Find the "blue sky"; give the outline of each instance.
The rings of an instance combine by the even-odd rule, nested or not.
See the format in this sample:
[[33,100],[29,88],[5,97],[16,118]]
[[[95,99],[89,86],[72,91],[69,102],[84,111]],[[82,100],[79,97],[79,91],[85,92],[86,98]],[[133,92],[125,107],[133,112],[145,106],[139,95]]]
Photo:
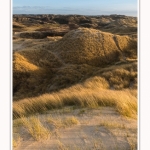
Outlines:
[[102,15],[117,14],[121,14],[133,16],[137,16],[137,6],[138,0],[14,0],[12,1],[13,9],[13,14],[45,14],[74,14],[93,15]]

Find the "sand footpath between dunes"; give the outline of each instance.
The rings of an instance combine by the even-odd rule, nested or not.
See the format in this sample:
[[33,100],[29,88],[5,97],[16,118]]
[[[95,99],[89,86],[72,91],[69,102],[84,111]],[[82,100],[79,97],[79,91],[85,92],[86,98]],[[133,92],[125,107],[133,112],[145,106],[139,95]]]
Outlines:
[[[50,111],[45,114],[38,115],[39,120],[40,118],[41,123],[51,130],[51,136],[46,140],[35,141],[32,137],[23,126],[18,127],[14,127],[13,137],[21,136],[19,141],[18,146],[13,150],[78,150],[118,150],[137,150],[137,120],[122,117],[121,115],[117,113],[115,109],[110,107],[101,107],[93,109],[89,108],[83,108],[79,109],[71,107],[65,107],[65,108]],[[73,125],[69,127],[52,126],[53,125],[47,122],[48,118],[52,118],[56,121],[62,119],[70,117],[75,117],[78,123]]]

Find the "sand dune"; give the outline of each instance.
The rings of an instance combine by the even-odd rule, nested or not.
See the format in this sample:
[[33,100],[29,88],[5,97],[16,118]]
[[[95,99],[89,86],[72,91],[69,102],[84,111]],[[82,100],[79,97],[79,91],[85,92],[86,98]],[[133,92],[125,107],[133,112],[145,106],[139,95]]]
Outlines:
[[[23,50],[15,51],[13,55],[13,73],[14,81],[13,79],[14,93],[14,97],[21,95],[25,95],[29,94],[29,97],[40,93],[44,93],[64,88],[84,80],[88,78],[95,72],[109,65],[114,65],[118,62],[128,63],[127,58],[131,58],[135,57],[136,53],[136,49],[137,41],[133,40],[127,36],[123,36],[115,35],[103,32],[94,29],[81,28],[73,30],[68,33],[61,39],[55,42],[51,42],[46,39],[46,42],[36,46],[36,43],[32,48],[31,46],[27,49]],[[23,83],[26,81],[27,84]],[[50,86],[52,88],[47,88]],[[32,90],[36,88],[36,90]]]

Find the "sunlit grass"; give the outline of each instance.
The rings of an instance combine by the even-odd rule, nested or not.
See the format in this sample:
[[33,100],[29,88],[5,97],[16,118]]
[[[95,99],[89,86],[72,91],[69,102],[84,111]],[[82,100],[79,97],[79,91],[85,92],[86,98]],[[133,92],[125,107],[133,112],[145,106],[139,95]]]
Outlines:
[[77,118],[73,116],[72,117],[68,117],[60,119],[61,118],[55,118],[49,117],[47,118],[47,122],[53,125],[57,128],[63,128],[70,127],[74,125],[77,125],[79,122]]
[[18,136],[14,138],[13,136],[12,143],[13,148],[19,147],[17,146],[19,145],[21,140],[20,136]]
[[[136,93],[129,90],[115,91],[113,90],[97,88],[93,89],[87,89],[79,86],[75,86],[68,89],[63,90],[59,92],[51,94],[44,94],[40,96],[32,98],[26,99],[21,100],[17,102],[14,102],[13,107],[13,113],[14,117],[18,117],[23,115],[27,115],[39,112],[42,112],[56,108],[61,108],[64,106],[74,105],[80,107],[86,107],[95,108],[99,106],[110,106],[115,107],[118,112],[124,116],[135,118],[136,118],[137,114],[137,99],[134,93]],[[78,92],[77,87],[79,87],[79,91]]]
[[38,118],[39,117],[33,116],[29,118],[21,118],[23,125],[31,135],[34,139],[38,141],[42,139],[47,139],[50,134],[50,131],[45,127],[43,125]]
[[112,122],[108,121],[102,121],[101,123],[100,121],[100,126],[104,126],[110,128],[115,128],[119,129],[117,128],[121,129],[125,129],[126,128],[124,124],[121,124],[117,122],[114,122],[110,121]]

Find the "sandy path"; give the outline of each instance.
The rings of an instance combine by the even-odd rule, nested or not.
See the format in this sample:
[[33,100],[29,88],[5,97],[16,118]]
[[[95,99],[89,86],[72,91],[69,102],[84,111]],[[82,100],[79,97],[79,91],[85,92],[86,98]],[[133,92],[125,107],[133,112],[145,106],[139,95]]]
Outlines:
[[50,116],[54,118],[61,119],[65,117],[69,117],[73,116],[77,118],[79,122],[78,124],[71,127],[63,128],[57,128],[53,129],[53,133],[47,140],[41,141],[35,141],[32,137],[26,130],[25,128],[21,127],[17,134],[20,132],[21,141],[17,148],[13,150],[78,150],[130,150],[131,148],[136,149],[137,141],[136,143],[137,137],[137,127],[136,120],[132,119],[127,119],[119,115],[113,108],[108,107],[104,107],[99,109],[87,109],[87,108],[83,110],[79,109],[71,109],[67,112],[63,110],[51,111],[47,114],[40,115],[41,122],[45,122],[43,121]]

